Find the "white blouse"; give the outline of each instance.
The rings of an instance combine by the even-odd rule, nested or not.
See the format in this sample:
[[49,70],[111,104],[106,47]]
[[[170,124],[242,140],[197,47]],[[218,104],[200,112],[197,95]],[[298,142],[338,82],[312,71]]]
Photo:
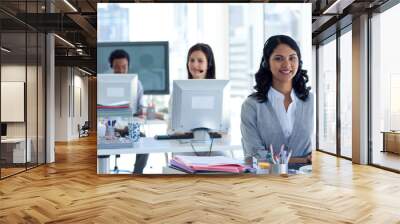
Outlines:
[[299,100],[295,94],[293,88],[290,94],[292,100],[293,101],[289,104],[287,112],[284,105],[284,95],[275,89],[271,86],[270,90],[268,92],[268,100],[271,104],[274,109],[275,113],[277,116],[282,129],[285,136],[287,138],[291,135],[293,128],[295,117],[296,102]]

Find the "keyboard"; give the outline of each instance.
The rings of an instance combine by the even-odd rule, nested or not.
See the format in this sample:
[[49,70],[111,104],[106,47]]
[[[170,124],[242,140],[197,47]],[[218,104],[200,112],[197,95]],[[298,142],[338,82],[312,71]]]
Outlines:
[[209,134],[210,138],[215,139],[222,138],[222,135],[220,133],[216,132],[209,132]]
[[[192,139],[194,138],[193,133],[183,133],[185,134],[180,134],[162,135],[157,135],[156,134],[155,139],[160,140],[166,140],[183,139]],[[220,133],[216,132],[209,132],[209,134],[210,138],[215,139],[222,138],[222,135]]]
[[164,135],[157,135],[156,134],[155,139],[160,140],[166,140],[183,139],[192,139],[194,138],[193,133],[186,133],[182,134],[178,134]]

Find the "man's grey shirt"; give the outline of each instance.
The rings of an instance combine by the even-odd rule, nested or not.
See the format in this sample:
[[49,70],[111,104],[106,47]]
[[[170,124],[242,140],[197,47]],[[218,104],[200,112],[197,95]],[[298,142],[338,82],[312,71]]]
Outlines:
[[142,110],[145,106],[143,97],[144,95],[144,90],[142,84],[140,80],[138,80],[137,85],[137,111],[135,112],[138,112]]

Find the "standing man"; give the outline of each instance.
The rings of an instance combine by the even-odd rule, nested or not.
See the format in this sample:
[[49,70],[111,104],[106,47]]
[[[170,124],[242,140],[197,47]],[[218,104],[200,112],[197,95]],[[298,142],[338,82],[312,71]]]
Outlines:
[[[127,74],[129,69],[130,58],[128,53],[125,51],[121,49],[117,49],[112,52],[109,57],[109,62],[112,69],[114,73],[119,74]],[[140,81],[138,79],[137,86],[136,108],[132,108],[136,110],[135,114],[138,115],[142,115],[143,113],[144,104],[143,97],[143,87]],[[137,174],[142,174],[143,172],[144,167],[146,166],[149,154],[136,154],[136,161],[134,165],[134,173]],[[117,159],[121,155],[116,155]]]

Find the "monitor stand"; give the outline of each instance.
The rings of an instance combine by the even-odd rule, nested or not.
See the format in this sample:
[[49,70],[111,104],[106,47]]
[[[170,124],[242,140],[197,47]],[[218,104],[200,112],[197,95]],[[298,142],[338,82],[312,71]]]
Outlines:
[[194,138],[193,137],[192,141],[199,142],[209,142],[211,141],[209,133],[209,129],[207,128],[197,128],[192,130]]

